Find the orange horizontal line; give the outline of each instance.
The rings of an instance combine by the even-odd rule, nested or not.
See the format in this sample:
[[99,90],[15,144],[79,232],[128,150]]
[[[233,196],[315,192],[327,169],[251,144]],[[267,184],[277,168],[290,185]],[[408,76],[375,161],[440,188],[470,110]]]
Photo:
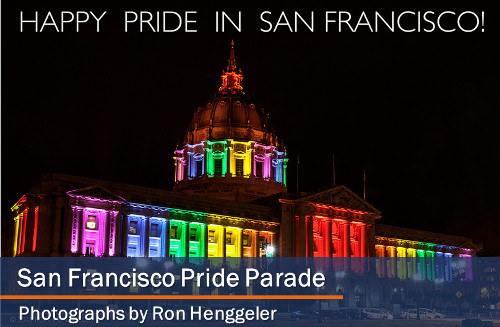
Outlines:
[[156,300],[234,300],[255,300],[259,299],[276,300],[315,300],[322,299],[339,300],[343,299],[343,295],[0,295],[0,300],[98,300],[96,299],[103,300],[107,299],[111,300],[143,300],[147,299]]

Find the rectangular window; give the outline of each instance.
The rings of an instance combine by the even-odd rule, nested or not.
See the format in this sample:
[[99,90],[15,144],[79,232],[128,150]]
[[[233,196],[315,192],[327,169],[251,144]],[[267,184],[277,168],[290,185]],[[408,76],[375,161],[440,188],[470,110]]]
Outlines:
[[203,174],[203,162],[202,160],[198,160],[197,162],[196,160],[196,175],[197,177],[201,177]]
[[232,245],[232,233],[231,231],[227,231],[226,234],[226,244],[231,245]]
[[191,228],[190,227],[189,236],[190,241],[194,241],[198,240],[196,238],[197,232],[197,228]]
[[178,239],[177,233],[178,227],[179,226],[172,226],[171,229],[170,238],[173,239]]
[[150,236],[153,237],[158,237],[160,236],[159,229],[159,225],[156,223],[152,223],[151,225],[150,232]]
[[250,235],[245,233],[244,232],[242,242],[243,244],[241,245],[246,246],[250,246]]
[[129,226],[129,234],[137,234],[137,221],[130,221]]
[[215,159],[214,162],[214,171],[215,175],[219,175],[218,176],[222,175],[222,159]]
[[86,225],[86,229],[91,230],[95,230],[97,226],[96,223],[96,216],[90,215],[89,215],[87,219]]
[[244,159],[236,159],[236,175],[239,176],[243,176],[243,173]]
[[256,164],[256,177],[262,178],[263,176],[263,162],[259,161],[257,161]]
[[213,243],[217,242],[216,241],[215,238],[215,231],[216,230],[212,229],[208,231],[208,242]]

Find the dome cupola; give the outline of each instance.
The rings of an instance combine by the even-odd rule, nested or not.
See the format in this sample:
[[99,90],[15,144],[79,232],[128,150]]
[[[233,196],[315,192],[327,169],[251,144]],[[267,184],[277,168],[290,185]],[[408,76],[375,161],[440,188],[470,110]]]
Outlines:
[[194,144],[204,140],[222,140],[230,138],[249,141],[251,140],[261,142],[268,145],[272,144],[277,147],[278,143],[269,118],[265,113],[263,109],[258,107],[251,101],[249,96],[243,90],[242,84],[243,76],[241,70],[237,68],[236,64],[234,48],[234,41],[231,45],[230,57],[227,68],[222,75],[222,83],[218,91],[213,98],[202,106],[198,108],[188,128],[184,143]]
[[286,148],[279,143],[269,118],[262,108],[258,108],[244,91],[242,86],[243,74],[236,64],[234,42],[232,42],[227,68],[222,73],[222,83],[214,97],[202,106],[197,109],[190,124],[181,149],[175,150],[175,190],[237,201],[247,202],[270,195],[286,191]]

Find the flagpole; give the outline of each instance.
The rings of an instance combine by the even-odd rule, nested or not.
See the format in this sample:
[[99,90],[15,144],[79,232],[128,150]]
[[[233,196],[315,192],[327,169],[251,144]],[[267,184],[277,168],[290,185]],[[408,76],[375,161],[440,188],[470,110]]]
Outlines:
[[363,197],[366,202],[366,172],[367,171],[363,170]]
[[299,159],[299,155],[297,155],[297,194],[299,191],[299,166],[300,162]]
[[335,158],[333,154],[333,187],[336,187],[336,182],[335,178],[336,180],[335,171]]

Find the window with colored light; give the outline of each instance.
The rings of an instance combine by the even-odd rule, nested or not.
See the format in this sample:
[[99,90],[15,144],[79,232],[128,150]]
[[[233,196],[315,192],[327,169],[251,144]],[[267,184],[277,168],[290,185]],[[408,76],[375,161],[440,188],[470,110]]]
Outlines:
[[189,223],[189,232],[188,236],[189,240],[189,257],[205,257],[205,233],[206,225],[202,223],[192,222],[194,223]]
[[171,226],[170,234],[170,238],[173,239],[178,239],[178,235],[177,230],[178,230],[178,226]]
[[232,231],[231,230],[227,230],[229,231],[226,231],[226,245],[232,245],[233,243],[232,235]]
[[214,160],[214,174],[217,176],[221,176],[222,174],[222,166],[223,164],[222,159],[217,158],[215,159]]
[[96,216],[92,215],[89,215],[87,219],[86,225],[86,229],[90,230],[94,230],[97,229]]
[[226,240],[224,236],[224,227],[219,225],[208,225],[208,257],[224,257],[223,247],[224,249],[224,244]]
[[256,177],[261,178],[263,177],[263,162],[259,161],[256,161]]
[[188,235],[186,235],[187,231],[187,227],[188,223],[184,221],[172,220],[170,222],[170,230],[169,253],[169,257],[186,257],[187,251],[187,246],[186,242]]
[[[106,244],[106,228],[108,216],[111,214],[104,210],[91,208],[83,208],[83,222],[82,240],[81,245],[74,249],[76,254],[77,251],[90,256],[101,256],[110,248],[109,244]],[[113,253],[112,249],[109,253]]]
[[255,248],[254,242],[256,241],[256,231],[250,230],[243,230],[242,235],[243,258],[244,257],[255,257],[257,256],[257,252]]
[[157,223],[151,223],[150,230],[150,237],[160,237],[161,235],[159,228],[159,224]]
[[137,229],[137,223],[139,222],[135,221],[130,221],[129,224],[129,234],[137,234],[138,230]]
[[150,236],[149,239],[149,249],[148,247],[149,252],[148,257],[164,257],[166,252],[165,249],[166,228],[167,220],[163,218],[158,218],[154,217],[149,219],[150,226],[149,231]]
[[239,176],[243,176],[244,163],[244,159],[236,159],[236,175]]
[[198,232],[196,227],[192,227],[192,225],[189,230],[189,240],[192,241],[197,241],[197,232]]
[[143,216],[130,215],[128,223],[127,248],[127,257],[140,257],[144,256],[144,251],[143,249],[141,233],[143,233],[144,229],[142,225],[142,220]]
[[208,240],[210,243],[214,243],[216,242],[215,235],[215,231],[214,229],[210,229],[208,235]]
[[240,228],[232,227],[227,227],[226,230],[226,257],[241,257],[241,237],[242,231]]
[[203,174],[203,161],[201,160],[197,160],[196,163],[196,175],[197,177],[201,177]]

